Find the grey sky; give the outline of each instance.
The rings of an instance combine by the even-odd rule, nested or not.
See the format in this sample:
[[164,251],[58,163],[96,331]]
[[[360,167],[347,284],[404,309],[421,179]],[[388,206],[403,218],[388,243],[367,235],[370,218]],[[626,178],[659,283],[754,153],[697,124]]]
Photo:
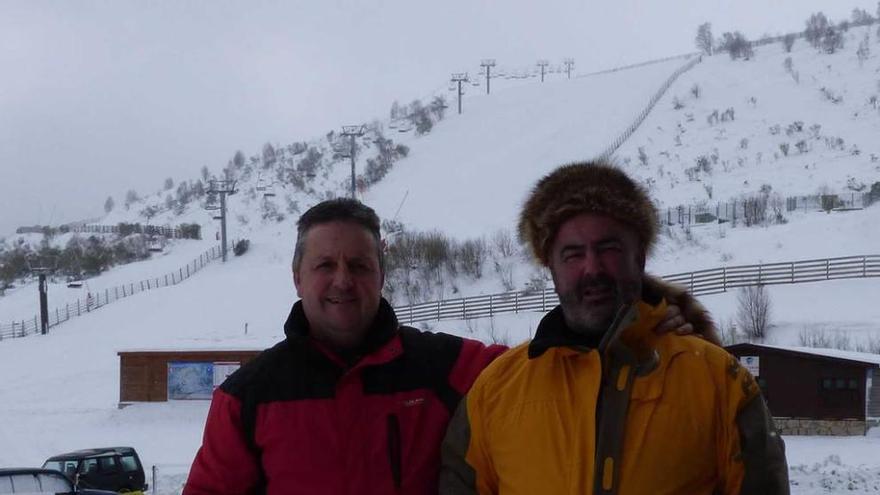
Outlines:
[[203,165],[219,170],[238,148],[252,155],[266,142],[285,144],[311,138],[344,124],[357,123],[385,115],[393,100],[407,102],[445,86],[450,72],[477,70],[480,58],[495,57],[500,65],[528,66],[540,57],[555,61],[574,56],[577,71],[588,71],[691,51],[697,24],[712,21],[714,34],[737,29],[752,37],[801,29],[808,14],[821,10],[834,20],[847,19],[855,6],[876,14],[877,0],[824,1],[816,0],[669,0],[662,2],[626,0],[573,1],[383,0],[360,2],[347,0],[293,1],[0,1],[0,237],[19,225],[63,222],[101,214],[104,200],[110,194],[119,202],[130,187],[143,194],[158,190],[164,178],[191,179]]

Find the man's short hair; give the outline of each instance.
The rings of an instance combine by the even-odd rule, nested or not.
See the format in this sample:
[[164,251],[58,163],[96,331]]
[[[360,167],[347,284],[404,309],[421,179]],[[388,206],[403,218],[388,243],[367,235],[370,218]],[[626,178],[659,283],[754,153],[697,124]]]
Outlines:
[[318,203],[301,215],[297,223],[297,238],[292,265],[294,271],[298,269],[303,257],[307,232],[314,226],[332,222],[350,222],[363,227],[373,236],[376,246],[380,269],[384,273],[384,259],[381,239],[379,218],[373,209],[354,199],[348,198],[336,198]]

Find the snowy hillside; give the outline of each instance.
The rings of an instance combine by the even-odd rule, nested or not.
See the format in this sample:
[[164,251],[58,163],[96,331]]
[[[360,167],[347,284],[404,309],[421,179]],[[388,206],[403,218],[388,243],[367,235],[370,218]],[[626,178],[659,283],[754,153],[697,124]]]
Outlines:
[[[230,237],[249,237],[251,251],[224,264],[214,263],[180,285],[139,294],[63,324],[47,335],[0,341],[0,446],[0,465],[38,465],[52,453],[99,445],[134,445],[147,465],[178,465],[167,470],[184,473],[199,444],[207,403],[138,404],[119,410],[119,350],[150,348],[265,348],[282,338],[281,325],[295,297],[289,269],[297,214],[324,197],[346,194],[347,159],[332,159],[334,138],[321,138],[299,146],[274,146],[270,167],[260,154],[233,168],[242,190],[230,199]],[[847,49],[833,55],[820,54],[800,41],[788,55],[777,44],[759,48],[751,61],[733,61],[723,54],[706,58],[674,84],[637,132],[616,154],[622,166],[648,184],[661,207],[727,200],[759,192],[764,184],[783,196],[813,194],[823,190],[841,193],[880,181],[880,119],[869,97],[880,94],[880,45],[871,29],[850,29]],[[520,81],[486,95],[473,91],[465,98],[463,115],[454,114],[454,101],[429,134],[394,133],[394,143],[407,146],[407,155],[395,157],[384,179],[362,190],[362,198],[387,219],[397,219],[410,231],[440,231],[459,241],[512,229],[521,200],[537,178],[563,162],[594,157],[629,124],[663,82],[686,61],[677,59],[633,69],[583,78]],[[727,265],[880,253],[880,206],[844,212],[786,211],[785,223],[747,227],[710,223],[685,229],[677,226],[666,231],[647,269],[655,274],[668,274]],[[796,346],[804,330],[845,332],[854,343],[880,339],[880,284],[876,278],[771,287],[774,329],[769,342]],[[854,493],[872,493],[880,476],[877,429],[867,438],[788,438],[789,461],[802,493],[822,493],[822,484],[858,480]],[[167,191],[125,209],[116,208],[103,223],[148,221],[139,214],[149,206],[158,207],[150,221],[158,224],[201,223],[205,241],[177,241],[165,256],[113,269],[89,281],[91,290],[157,276],[183,265],[214,244],[215,225],[203,208],[206,197],[197,198],[177,215],[173,207],[162,210]],[[540,272],[515,249],[511,254],[490,253],[482,276],[456,275],[437,293],[460,296],[504,291],[506,283],[518,289]],[[503,315],[490,320],[430,323],[429,327],[471,337],[516,343],[530,337],[540,314]],[[26,285],[0,298],[0,320],[32,317],[36,312],[36,289]],[[360,142],[359,170],[365,170],[367,159],[379,156],[377,131],[393,137],[386,123],[375,126]],[[736,292],[703,298],[718,322],[734,317]],[[874,52],[861,66],[853,51],[868,31]],[[298,167],[311,148],[323,157],[310,170]],[[61,284],[50,288],[50,301],[65,301],[69,290]],[[258,186],[272,183],[276,196],[266,198]],[[785,70],[785,59],[791,56],[793,69]]]

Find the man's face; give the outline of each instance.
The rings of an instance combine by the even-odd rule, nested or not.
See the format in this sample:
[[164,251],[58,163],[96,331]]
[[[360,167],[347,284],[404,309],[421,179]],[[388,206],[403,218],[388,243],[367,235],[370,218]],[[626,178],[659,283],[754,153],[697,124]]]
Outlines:
[[644,256],[636,234],[632,229],[609,217],[595,214],[582,214],[568,220],[561,225],[550,247],[550,268],[566,321],[571,329],[582,334],[605,333],[622,304],[637,299],[641,290],[641,279],[644,267]]
[[335,221],[314,226],[307,231],[300,265],[294,271],[294,282],[310,327],[310,332],[316,339],[326,342],[334,347],[348,349],[358,346],[362,341],[378,310],[383,279],[378,258],[376,241],[367,229],[355,223]]

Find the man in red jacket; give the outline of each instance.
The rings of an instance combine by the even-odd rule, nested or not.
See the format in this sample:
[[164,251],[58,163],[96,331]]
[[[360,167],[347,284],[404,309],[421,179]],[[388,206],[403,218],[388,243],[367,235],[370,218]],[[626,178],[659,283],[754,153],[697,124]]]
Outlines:
[[399,325],[392,307],[380,296],[384,279],[379,219],[372,209],[352,199],[336,199],[319,203],[300,217],[293,264],[294,281],[299,297],[284,326],[286,339],[238,370],[215,392],[205,427],[203,443],[192,466],[183,494],[293,494],[436,493],[440,446],[450,416],[481,370],[506,348],[444,334],[434,334]]
[[[440,460],[440,445],[453,412],[482,369],[506,349],[440,333],[424,332],[399,324],[391,306],[380,296],[384,277],[379,219],[373,210],[353,199],[334,199],[316,205],[299,218],[292,276],[299,296],[285,324],[285,340],[266,351],[228,378],[215,392],[206,423],[202,446],[194,461],[183,493],[187,495],[218,494],[436,494]],[[664,328],[674,328],[684,323],[682,317],[671,313]],[[682,304],[687,316],[688,304]]]

